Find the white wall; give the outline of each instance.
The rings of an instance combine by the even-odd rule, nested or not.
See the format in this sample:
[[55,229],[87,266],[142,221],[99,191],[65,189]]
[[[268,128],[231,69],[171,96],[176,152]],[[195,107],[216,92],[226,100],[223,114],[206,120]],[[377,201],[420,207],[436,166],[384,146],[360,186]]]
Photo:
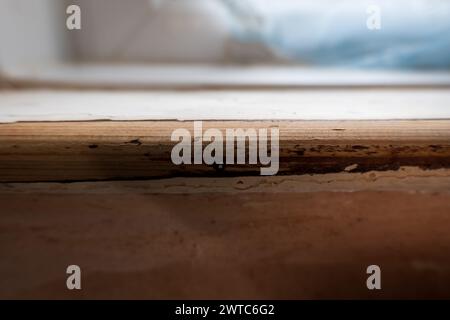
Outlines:
[[59,61],[68,57],[71,53],[67,36],[65,22],[65,6],[61,0],[0,0],[0,70],[7,70],[15,66],[24,64],[32,66],[54,61]]

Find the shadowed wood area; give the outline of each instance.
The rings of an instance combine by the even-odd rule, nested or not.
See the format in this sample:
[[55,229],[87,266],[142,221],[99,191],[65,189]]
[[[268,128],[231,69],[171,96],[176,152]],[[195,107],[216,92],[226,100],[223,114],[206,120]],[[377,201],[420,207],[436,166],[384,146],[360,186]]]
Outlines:
[[[0,298],[97,298],[208,299],[391,298],[450,298],[450,214],[450,170],[429,170],[407,169],[405,174],[400,171],[360,173],[319,174],[312,177],[289,177],[297,189],[279,182],[278,177],[208,178],[182,178],[152,181],[148,187],[142,182],[117,182],[60,184],[56,183],[30,184],[2,184],[0,190],[2,213],[0,217]],[[73,263],[82,267],[82,291],[67,291],[65,269]],[[373,264],[381,266],[382,291],[369,291],[366,287],[366,267]],[[235,186],[257,185],[259,180],[260,189],[236,190]],[[349,185],[357,191],[349,193]]]
[[[170,159],[171,150],[176,143],[170,140],[173,129],[186,128],[193,134],[193,121],[96,121],[91,122],[47,122],[0,124],[0,182],[61,181],[86,181],[144,179],[183,176],[219,176],[260,175],[260,167],[253,165],[227,165],[224,171],[218,171],[211,165],[174,165]],[[218,128],[225,134],[225,128],[278,128],[280,133],[280,174],[294,174],[340,172],[347,169],[353,172],[396,169],[402,166],[418,166],[424,168],[450,168],[450,120],[431,120],[397,121],[203,121],[203,132],[209,128]]]

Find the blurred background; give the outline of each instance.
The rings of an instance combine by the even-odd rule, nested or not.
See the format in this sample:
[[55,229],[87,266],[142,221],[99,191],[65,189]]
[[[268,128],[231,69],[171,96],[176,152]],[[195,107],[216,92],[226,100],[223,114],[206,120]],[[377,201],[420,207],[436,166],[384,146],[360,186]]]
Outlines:
[[[450,65],[450,1],[444,0],[276,0],[82,0],[63,1],[59,0],[0,0],[0,68],[4,70],[14,65],[53,63],[57,61],[158,63],[253,64],[265,63],[278,64],[292,63],[311,66],[322,66],[391,69],[448,69]],[[66,7],[71,4],[80,5],[82,26],[81,30],[66,30]]]

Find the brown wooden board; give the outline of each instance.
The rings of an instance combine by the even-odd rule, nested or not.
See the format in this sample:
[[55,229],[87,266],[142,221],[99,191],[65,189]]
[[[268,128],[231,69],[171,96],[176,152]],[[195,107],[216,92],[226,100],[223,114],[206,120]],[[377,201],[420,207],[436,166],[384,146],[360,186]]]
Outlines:
[[[193,136],[193,121],[94,121],[90,122],[48,122],[0,124],[0,182],[65,181],[83,181],[141,179],[182,176],[219,176],[260,175],[260,165],[227,165],[225,170],[217,170],[211,165],[174,165],[169,154],[176,143],[171,141],[171,132],[178,128],[187,128]],[[280,133],[280,174],[295,174],[337,172],[349,170],[353,172],[394,169],[404,166],[416,166],[424,168],[450,168],[450,120],[396,120],[392,121],[203,121],[203,130],[216,127],[224,132],[226,128],[278,128]]]

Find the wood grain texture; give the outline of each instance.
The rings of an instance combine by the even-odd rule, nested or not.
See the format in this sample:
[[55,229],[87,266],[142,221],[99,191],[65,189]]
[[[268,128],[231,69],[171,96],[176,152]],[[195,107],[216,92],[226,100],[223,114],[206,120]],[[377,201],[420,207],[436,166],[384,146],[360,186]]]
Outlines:
[[[89,122],[17,123],[0,125],[0,182],[60,181],[82,181],[141,179],[182,176],[215,176],[260,175],[259,166],[239,165],[228,165],[223,172],[206,165],[173,165],[169,154],[176,143],[170,140],[171,132],[177,128],[185,128],[193,133],[193,121],[139,121],[125,122],[99,121]],[[280,128],[280,174],[294,174],[340,172],[352,165],[352,172],[394,169],[404,166],[418,166],[424,168],[450,168],[450,120],[419,120],[415,121],[203,121],[203,130],[216,127],[224,132],[226,128]]]
[[[0,217],[0,298],[57,299],[259,299],[331,299],[450,298],[450,234],[449,193],[395,192],[366,191],[358,192],[269,193],[231,194],[90,194],[46,194],[44,187],[39,194],[0,194],[2,213]],[[82,268],[82,290],[67,290],[65,269],[74,262]],[[366,267],[373,264],[380,265],[382,272],[382,290],[366,290]]]

